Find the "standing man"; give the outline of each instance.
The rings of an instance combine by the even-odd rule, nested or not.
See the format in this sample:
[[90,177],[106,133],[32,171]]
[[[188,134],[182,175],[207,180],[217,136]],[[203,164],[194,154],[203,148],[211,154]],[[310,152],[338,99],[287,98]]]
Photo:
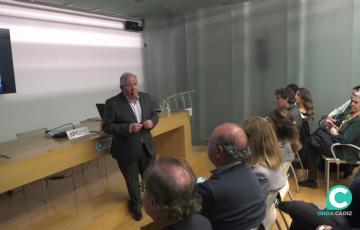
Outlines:
[[120,85],[121,93],[107,100],[105,104],[103,123],[102,127],[105,132],[113,135],[111,150],[112,157],[117,160],[120,170],[124,177],[130,198],[128,205],[129,210],[135,220],[142,220],[141,206],[142,202],[140,197],[139,174],[142,176],[146,169],[155,158],[155,151],[150,130],[158,123],[158,118],[153,104],[149,95],[139,91],[137,77],[131,73],[123,73],[120,79]]

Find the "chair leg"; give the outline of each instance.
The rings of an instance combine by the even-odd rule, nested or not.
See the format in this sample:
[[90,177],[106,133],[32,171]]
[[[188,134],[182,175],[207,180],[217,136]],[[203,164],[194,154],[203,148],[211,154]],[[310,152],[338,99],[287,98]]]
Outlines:
[[73,189],[75,190],[76,189],[75,178],[75,171],[73,166],[72,171],[72,175]]
[[329,173],[330,168],[329,166],[330,162],[325,160],[325,171],[326,187],[326,192],[328,192],[329,188],[329,175],[330,171]]
[[46,203],[47,203],[47,197],[46,190],[45,179],[41,179],[43,194],[43,202]]
[[278,229],[281,230],[282,230],[282,229],[277,219],[275,221],[276,224]]
[[303,171],[305,176],[307,177],[308,176],[307,173],[308,172],[304,167],[301,159],[298,153],[299,152],[295,152],[296,156],[299,160],[300,166]]
[[337,180],[338,182],[340,178],[340,174],[339,176],[340,172],[338,171],[340,171],[339,167],[339,163],[335,164],[337,165]]
[[106,176],[108,179],[108,168],[106,154],[104,156],[105,170]]
[[286,229],[289,230],[289,224],[288,224],[284,215],[280,209],[278,209],[278,211],[280,214],[282,218],[284,223],[285,223]]
[[295,180],[296,190],[299,194],[300,191],[299,188],[298,181],[295,171],[292,165],[290,165],[291,170]]
[[290,199],[291,200],[293,200],[293,196],[290,190],[288,192]]

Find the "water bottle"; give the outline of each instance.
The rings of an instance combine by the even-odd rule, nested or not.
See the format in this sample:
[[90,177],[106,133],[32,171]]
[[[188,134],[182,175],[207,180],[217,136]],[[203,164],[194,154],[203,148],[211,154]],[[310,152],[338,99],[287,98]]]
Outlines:
[[171,110],[171,108],[169,103],[167,100],[166,105],[166,112],[167,116],[170,116]]

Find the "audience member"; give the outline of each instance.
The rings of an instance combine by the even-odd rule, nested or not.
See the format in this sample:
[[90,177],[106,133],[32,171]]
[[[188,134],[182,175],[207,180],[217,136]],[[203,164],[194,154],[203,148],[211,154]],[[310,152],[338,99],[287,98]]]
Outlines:
[[306,89],[304,88],[300,88],[296,91],[295,100],[296,100],[296,104],[301,115],[303,123],[300,130],[300,141],[303,145],[305,144],[307,139],[310,135],[310,130],[309,121],[313,119],[314,115],[314,111],[312,99],[310,92]]
[[294,98],[293,96],[292,100],[295,100],[295,95],[296,91],[300,88],[299,87],[297,84],[292,83],[292,84],[287,85],[286,88],[291,89],[293,92]]
[[153,220],[154,222],[147,225],[140,229],[144,230],[195,230],[200,229],[211,230],[212,228],[208,219],[201,215],[197,214],[201,207],[201,200],[196,187],[195,176],[190,166],[186,161],[174,158],[170,158],[160,157],[155,164],[148,168],[145,173],[145,179],[144,206],[145,210]]
[[283,162],[292,162],[294,158],[294,152],[299,151],[302,146],[299,141],[298,129],[296,128],[294,120],[291,114],[288,110],[278,108],[270,113],[270,119],[279,142],[280,148],[282,155]]
[[264,191],[267,196],[271,192],[275,192],[279,190],[286,184],[286,180],[284,176],[280,167],[282,162],[282,157],[279,148],[276,136],[271,123],[265,119],[260,117],[254,117],[245,121],[244,125],[244,129],[247,136],[251,152],[251,154],[249,158],[249,162],[258,179],[263,191]]
[[330,226],[334,229],[360,229],[360,218],[359,220],[360,212],[360,173],[358,173],[354,180],[352,184],[349,188],[352,194],[352,199],[351,204],[343,211],[351,211],[353,215],[318,215],[318,211],[322,211],[318,207],[313,204],[302,202],[304,201],[286,201],[279,204],[279,208],[290,215],[292,219],[290,230],[312,230],[316,229],[320,225],[325,225]]
[[249,150],[247,146],[247,138],[243,130],[235,124],[226,123],[216,127],[209,139],[208,152],[209,159],[215,165],[216,169],[212,171],[212,176],[204,182],[198,184],[198,190],[202,197],[202,205],[203,203],[202,213],[211,221],[214,230],[247,230],[259,226],[265,217],[266,207],[264,194],[254,173],[246,162],[249,155]]
[[289,88],[280,88],[275,91],[276,101],[278,108],[281,108],[289,110],[293,117],[299,130],[301,129],[302,123],[302,118],[300,113],[296,105],[295,104],[295,98],[293,90]]
[[[316,180],[317,176],[317,165],[319,154],[323,154],[332,157],[330,147],[333,143],[352,144],[360,147],[360,92],[358,92],[353,95],[351,103],[351,112],[343,121],[339,127],[333,123],[329,121],[329,132],[323,129],[319,129],[310,137],[301,153],[303,161],[307,164],[304,165],[309,169],[308,180],[299,183],[299,185],[313,188],[317,188],[317,184]],[[337,157],[347,161],[348,163],[353,164],[358,160],[358,156],[353,153],[350,148],[343,148]],[[353,167],[350,165],[346,165],[349,166],[345,168],[344,177],[351,175]],[[317,134],[320,130],[322,135]],[[321,137],[320,139],[317,137]]]
[[[333,123],[337,125],[338,126],[340,126],[342,121],[351,113],[351,99],[347,101],[344,104],[330,112],[325,121],[325,122],[319,121],[320,125],[325,125]],[[360,85],[353,87],[352,92],[351,98],[358,92],[360,92]]]

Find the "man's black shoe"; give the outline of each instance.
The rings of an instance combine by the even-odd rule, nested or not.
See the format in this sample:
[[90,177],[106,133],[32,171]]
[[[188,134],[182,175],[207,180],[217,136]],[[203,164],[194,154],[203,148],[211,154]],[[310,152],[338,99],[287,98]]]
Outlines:
[[299,182],[299,185],[303,187],[313,188],[314,189],[318,188],[317,182],[315,181],[310,180],[307,180]]
[[142,216],[141,207],[136,207],[132,206],[130,200],[128,202],[128,209],[129,211],[132,215],[133,219],[134,219],[138,221],[142,219]]
[[134,209],[131,211],[132,213],[133,220],[134,218],[136,221],[140,221],[142,218],[142,214],[141,209]]

